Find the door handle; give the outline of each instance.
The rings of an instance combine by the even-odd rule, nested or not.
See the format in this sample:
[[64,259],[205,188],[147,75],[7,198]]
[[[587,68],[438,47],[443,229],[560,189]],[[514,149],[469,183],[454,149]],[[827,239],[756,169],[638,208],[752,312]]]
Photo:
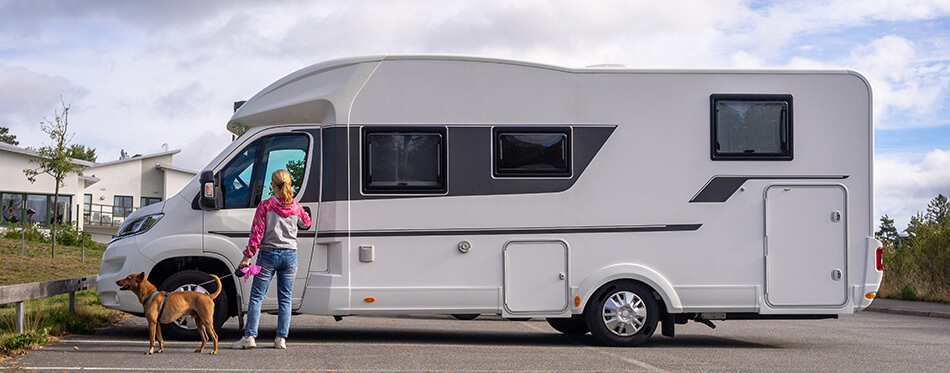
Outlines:
[[[311,209],[307,206],[303,206],[303,209],[310,218],[311,220],[311,227],[313,226],[314,220]],[[309,227],[305,230],[309,230],[310,229]]]

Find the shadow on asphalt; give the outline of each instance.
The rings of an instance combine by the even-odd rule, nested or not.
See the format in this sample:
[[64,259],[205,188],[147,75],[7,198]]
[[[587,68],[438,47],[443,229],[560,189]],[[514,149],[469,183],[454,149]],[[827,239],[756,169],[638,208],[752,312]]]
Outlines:
[[[345,320],[320,326],[291,326],[291,338],[294,342],[313,343],[386,344],[431,344],[454,345],[511,346],[575,347],[579,346],[602,347],[590,334],[580,336],[572,336],[561,334],[555,331],[527,330],[515,326],[517,322],[494,316],[478,317],[479,321],[511,323],[513,328],[502,331],[489,331],[473,330],[464,324],[472,321],[455,320],[450,316],[409,316],[384,316],[393,319],[444,319],[459,323],[461,330],[447,330],[443,328],[391,327],[383,326],[370,329],[348,325]],[[723,348],[748,349],[774,349],[782,347],[710,335],[680,334],[673,339],[655,334],[642,348]],[[128,324],[102,330],[95,334],[101,337],[148,341],[147,330],[143,322]],[[229,348],[231,344],[244,334],[231,322],[218,332],[220,348]],[[274,325],[262,325],[257,340],[270,341],[275,337]],[[531,319],[530,324],[539,328],[549,329],[548,325],[540,319]],[[357,316],[362,317],[384,318],[379,316]]]

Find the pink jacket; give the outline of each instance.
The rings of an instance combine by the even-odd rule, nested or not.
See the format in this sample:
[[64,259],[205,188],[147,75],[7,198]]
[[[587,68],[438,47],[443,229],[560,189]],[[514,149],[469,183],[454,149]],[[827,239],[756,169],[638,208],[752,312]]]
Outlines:
[[259,248],[282,249],[291,249],[296,250],[297,227],[308,230],[311,224],[311,219],[300,204],[293,200],[287,205],[282,204],[275,196],[261,202],[257,207],[253,221],[248,245],[244,251],[245,259],[249,259],[255,255]]

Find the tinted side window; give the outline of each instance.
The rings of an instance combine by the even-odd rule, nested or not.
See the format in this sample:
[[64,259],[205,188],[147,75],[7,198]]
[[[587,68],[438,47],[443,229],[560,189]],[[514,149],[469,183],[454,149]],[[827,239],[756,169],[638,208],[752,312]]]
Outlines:
[[224,195],[224,208],[244,208],[248,207],[251,196],[252,178],[261,140],[256,140],[244,149],[225,166],[220,173],[222,191]]
[[788,95],[711,95],[712,145],[712,160],[792,160],[792,97]]
[[571,175],[570,146],[570,129],[531,129],[497,128],[494,132],[494,176],[511,177],[565,177]]
[[225,208],[242,208],[255,207],[264,198],[269,198],[273,193],[270,189],[270,178],[272,173],[279,169],[285,169],[290,173],[294,188],[295,194],[300,191],[306,168],[306,160],[310,145],[309,136],[298,134],[270,136],[256,140],[244,149],[225,166],[220,173],[222,188],[224,194]]
[[280,169],[285,169],[290,173],[295,196],[300,190],[306,168],[306,157],[309,146],[309,138],[305,135],[283,135],[264,138],[264,151],[261,158],[261,165],[264,172],[260,173],[257,179],[257,192],[252,206],[256,206],[263,198],[268,198],[274,194],[270,187],[272,173]]
[[364,130],[362,151],[363,183],[363,191],[367,193],[442,193],[446,191],[445,164],[445,156],[446,132],[444,128],[434,129],[395,129],[373,128]]

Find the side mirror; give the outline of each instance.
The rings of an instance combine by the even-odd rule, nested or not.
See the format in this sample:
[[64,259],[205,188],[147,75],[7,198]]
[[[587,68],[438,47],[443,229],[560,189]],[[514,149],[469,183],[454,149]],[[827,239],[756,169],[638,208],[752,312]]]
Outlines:
[[199,197],[199,206],[202,210],[209,211],[221,209],[223,206],[223,197],[221,191],[220,185],[213,171],[208,170],[201,172],[199,179],[201,190]]

